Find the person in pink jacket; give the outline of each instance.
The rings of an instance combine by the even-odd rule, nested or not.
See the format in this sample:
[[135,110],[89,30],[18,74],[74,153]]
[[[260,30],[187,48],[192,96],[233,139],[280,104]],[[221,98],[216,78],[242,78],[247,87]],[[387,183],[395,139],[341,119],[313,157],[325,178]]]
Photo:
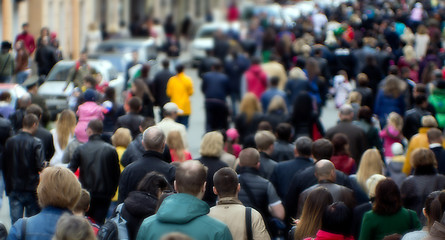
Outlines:
[[268,83],[267,82],[267,77],[266,73],[262,70],[260,63],[260,59],[258,58],[253,58],[251,67],[245,72],[245,77],[247,84],[247,91],[250,92],[254,93],[257,97],[259,100],[262,94],[267,88]]
[[77,112],[78,122],[75,128],[75,135],[78,141],[84,143],[88,141],[88,136],[86,132],[87,124],[92,120],[97,119],[104,120],[104,108],[96,103],[96,94],[95,90],[87,89],[84,93],[84,97],[85,103],[79,105]]

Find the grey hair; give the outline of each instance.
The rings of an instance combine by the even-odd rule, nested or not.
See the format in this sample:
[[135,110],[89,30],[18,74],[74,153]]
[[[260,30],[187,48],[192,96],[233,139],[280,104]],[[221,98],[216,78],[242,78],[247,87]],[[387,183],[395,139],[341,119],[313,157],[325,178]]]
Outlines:
[[345,104],[341,106],[339,110],[341,115],[349,115],[353,113],[354,111],[351,105],[349,104]]
[[298,153],[302,156],[310,156],[312,152],[312,145],[313,141],[308,137],[304,136],[298,138],[295,143]]
[[146,150],[150,150],[155,151],[162,152],[165,145],[165,142],[166,138],[163,132],[159,127],[154,126],[146,129],[143,134],[143,138],[142,141],[144,146]]

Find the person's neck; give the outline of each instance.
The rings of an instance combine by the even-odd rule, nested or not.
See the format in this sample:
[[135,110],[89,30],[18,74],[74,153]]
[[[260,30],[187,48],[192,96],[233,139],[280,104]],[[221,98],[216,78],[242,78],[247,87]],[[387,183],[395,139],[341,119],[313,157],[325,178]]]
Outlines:
[[32,135],[33,135],[34,131],[31,129],[26,128],[22,128],[22,131],[26,133],[28,133]]

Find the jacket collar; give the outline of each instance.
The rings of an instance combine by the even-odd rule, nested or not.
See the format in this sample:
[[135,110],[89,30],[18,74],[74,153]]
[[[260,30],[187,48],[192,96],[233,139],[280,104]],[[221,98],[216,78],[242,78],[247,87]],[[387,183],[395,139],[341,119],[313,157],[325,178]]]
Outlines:
[[246,173],[248,173],[256,175],[260,175],[260,173],[258,169],[251,167],[240,167],[240,172],[241,174]]
[[220,198],[217,203],[217,205],[223,205],[236,204],[243,205],[241,201],[236,197],[223,197],[225,198]]
[[101,135],[99,134],[94,134],[90,136],[89,137],[88,141],[98,140],[102,141]]
[[421,166],[417,167],[414,171],[414,175],[434,175],[438,172],[437,171],[434,167],[434,166],[429,165],[427,166]]
[[271,158],[268,154],[264,152],[260,152],[260,158],[266,158],[271,159]]
[[163,158],[162,154],[158,152],[150,150],[149,151],[145,151],[143,154],[143,158],[145,159],[146,158],[158,158],[160,160],[164,159]]

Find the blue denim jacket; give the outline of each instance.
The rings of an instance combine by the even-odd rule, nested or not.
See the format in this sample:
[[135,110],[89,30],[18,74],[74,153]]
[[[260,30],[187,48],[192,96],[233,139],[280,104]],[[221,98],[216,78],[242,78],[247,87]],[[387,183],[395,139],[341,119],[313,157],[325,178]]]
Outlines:
[[[56,230],[56,226],[59,219],[64,213],[73,214],[67,209],[62,209],[54,207],[46,207],[38,214],[32,217],[28,218],[26,226],[26,240],[48,240],[52,238]],[[17,221],[11,228],[8,235],[7,240],[18,240],[23,239],[22,234],[22,230],[23,218]]]

